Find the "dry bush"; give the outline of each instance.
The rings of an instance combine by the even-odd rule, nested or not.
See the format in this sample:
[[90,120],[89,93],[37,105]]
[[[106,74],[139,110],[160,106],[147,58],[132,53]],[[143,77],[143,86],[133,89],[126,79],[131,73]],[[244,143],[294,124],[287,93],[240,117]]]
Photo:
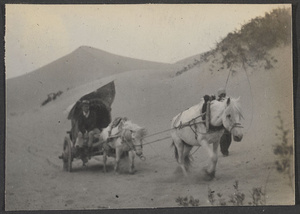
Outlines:
[[291,32],[292,26],[290,9],[278,8],[269,13],[266,13],[264,17],[258,17],[251,20],[242,26],[240,30],[229,34],[222,40],[216,43],[216,48],[205,53],[200,56],[201,60],[185,66],[180,70],[176,72],[176,76],[188,71],[202,62],[210,63],[209,62],[210,57],[214,57],[216,53],[221,53],[222,57],[221,64],[229,69],[235,66],[243,65],[244,69],[246,65],[252,67],[260,61],[264,62],[266,70],[272,69],[274,60],[271,61],[268,52],[271,49],[283,45],[291,44]]
[[192,196],[188,196],[184,197],[177,197],[176,199],[176,203],[181,206],[186,207],[190,206],[193,207],[198,207],[199,205],[199,199],[194,199],[194,197]]
[[279,124],[277,127],[278,133],[276,133],[276,135],[278,139],[278,143],[274,145],[274,147],[273,151],[277,158],[275,162],[276,168],[278,172],[287,175],[287,176],[289,180],[289,184],[294,191],[294,184],[293,179],[294,181],[293,152],[293,145],[289,142],[288,137],[290,130],[285,128],[283,119],[282,118],[280,111],[278,111],[278,115],[275,117],[279,120]]
[[[247,199],[248,201],[247,205],[256,206],[261,205],[265,205],[266,203],[266,194],[265,190],[262,189],[262,187],[253,187],[248,198],[246,198],[246,196],[239,188],[239,182],[236,180],[233,185],[234,189],[233,188],[233,193],[229,194],[226,198],[223,193],[216,192],[209,187],[208,186],[207,198],[209,202],[212,206],[244,206],[246,202]],[[184,197],[177,197],[175,201],[179,206],[190,207],[188,206],[196,207],[200,206],[200,200],[195,198],[192,196],[186,196]]]

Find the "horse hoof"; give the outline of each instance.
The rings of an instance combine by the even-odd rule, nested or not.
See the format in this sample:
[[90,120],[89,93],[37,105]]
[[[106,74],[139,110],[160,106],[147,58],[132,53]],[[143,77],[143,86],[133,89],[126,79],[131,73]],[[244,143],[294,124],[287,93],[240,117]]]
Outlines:
[[204,176],[204,180],[207,181],[212,181],[214,178],[215,177],[207,174]]

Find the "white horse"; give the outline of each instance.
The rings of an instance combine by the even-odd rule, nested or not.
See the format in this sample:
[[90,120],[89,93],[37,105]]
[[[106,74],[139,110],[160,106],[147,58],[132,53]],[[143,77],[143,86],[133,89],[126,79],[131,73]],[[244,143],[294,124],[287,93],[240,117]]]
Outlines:
[[208,166],[205,170],[208,179],[213,179],[215,175],[217,160],[218,160],[217,151],[220,139],[225,129],[232,133],[234,141],[241,141],[243,137],[240,121],[243,117],[241,113],[241,107],[240,109],[239,99],[227,98],[223,101],[212,100],[210,106],[210,113],[209,128],[207,132],[205,121],[202,120],[201,111],[204,102],[203,98],[200,103],[182,112],[173,118],[171,126],[172,127],[171,134],[172,139],[175,146],[175,157],[185,176],[187,176],[187,171],[189,168],[190,160],[189,155],[193,146],[199,146],[203,147],[207,150],[209,157],[209,162]]
[[[105,140],[110,148],[111,149],[104,149],[103,155],[104,171],[106,173],[106,166],[107,156],[111,156],[115,157],[115,163],[114,170],[117,175],[119,168],[119,164],[123,154],[128,151],[130,167],[129,171],[132,175],[134,172],[134,161],[135,155],[139,156],[143,160],[144,158],[142,148],[143,148],[142,141],[143,138],[147,133],[146,129],[139,126],[133,123],[125,118],[118,118],[112,122],[107,128],[103,129],[101,136],[104,142]],[[117,125],[116,123],[117,120]]]

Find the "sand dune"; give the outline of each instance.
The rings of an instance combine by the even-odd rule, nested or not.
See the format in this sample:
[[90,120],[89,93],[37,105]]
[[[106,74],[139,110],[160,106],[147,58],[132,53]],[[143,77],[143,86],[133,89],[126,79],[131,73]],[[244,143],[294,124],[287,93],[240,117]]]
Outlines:
[[[211,62],[203,63],[178,76],[173,75],[182,67],[175,67],[155,63],[109,58],[101,74],[96,74],[97,68],[96,62],[90,72],[98,77],[79,81],[82,76],[83,67],[78,69],[74,79],[64,87],[71,87],[59,97],[43,107],[39,107],[40,97],[35,96],[23,98],[14,95],[19,92],[17,87],[25,87],[31,77],[37,81],[39,74],[49,81],[49,86],[45,87],[44,95],[56,88],[69,76],[70,69],[56,68],[57,73],[49,74],[45,71],[35,72],[31,76],[22,77],[25,82],[18,86],[17,82],[22,79],[8,81],[7,103],[17,114],[7,114],[6,157],[6,210],[82,209],[177,207],[175,199],[179,196],[192,196],[199,199],[201,206],[209,206],[207,195],[208,187],[222,194],[226,197],[233,193],[234,180],[239,180],[240,189],[246,194],[247,201],[250,197],[249,192],[254,187],[266,188],[266,205],[285,205],[294,203],[294,194],[288,184],[288,180],[276,171],[274,163],[275,158],[272,149],[276,141],[276,113],[280,110],[288,128],[293,131],[292,96],[291,46],[274,49],[269,53],[278,60],[270,70],[259,67],[240,72],[230,77],[228,84],[228,94],[234,97],[240,96],[245,119],[243,123],[245,132],[244,139],[240,143],[233,142],[228,157],[219,156],[216,179],[209,182],[202,179],[202,169],[207,163],[207,154],[201,148],[193,154],[194,162],[189,179],[173,173],[177,167],[169,139],[146,145],[144,151],[147,161],[136,160],[137,173],[131,176],[125,172],[117,176],[113,173],[113,159],[109,159],[109,171],[105,175],[102,171],[102,156],[94,157],[84,169],[79,161],[73,161],[74,172],[70,173],[62,171],[62,161],[57,158],[62,152],[63,138],[71,127],[64,110],[87,91],[92,91],[111,80],[115,80],[116,90],[116,97],[112,107],[112,117],[126,116],[138,124],[147,128],[150,134],[169,129],[171,120],[176,114],[197,103],[206,94],[214,94],[219,87],[225,86],[228,70],[217,71],[217,69],[210,71]],[[72,60],[77,61],[76,54],[89,53],[83,60],[90,64],[96,59],[91,56],[102,56],[99,50],[83,47],[71,54]],[[70,56],[67,56],[49,67],[62,66]],[[168,136],[169,132],[146,140],[147,142]],[[114,63],[123,61],[119,66]],[[57,80],[62,75],[62,80]]]
[[6,83],[7,95],[7,111],[14,114],[26,111],[31,108],[38,106],[46,99],[49,93],[55,93],[59,91],[65,92],[68,90],[90,82],[97,79],[127,71],[143,69],[148,69],[167,68],[168,64],[152,62],[148,61],[129,58],[116,55],[90,47],[82,46],[75,50],[71,53],[35,71],[19,77],[8,79]]

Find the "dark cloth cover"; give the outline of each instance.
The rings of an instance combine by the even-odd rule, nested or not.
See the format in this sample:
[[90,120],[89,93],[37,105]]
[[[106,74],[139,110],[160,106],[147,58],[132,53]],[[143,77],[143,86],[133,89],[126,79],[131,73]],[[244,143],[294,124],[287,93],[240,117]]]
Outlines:
[[[79,125],[79,121],[82,115],[83,117],[81,105],[83,100],[90,100],[90,109],[91,119],[88,120],[93,124],[88,125],[88,128],[95,126],[92,128],[96,128],[100,129],[107,127],[111,121],[111,106],[114,100],[115,96],[115,85],[113,81],[105,85],[92,92],[81,97],[75,104],[72,108],[68,115],[68,119],[71,120],[72,127],[71,132],[71,138],[72,140],[76,139],[79,129],[83,129],[83,125]],[[80,123],[85,123],[84,121]]]

